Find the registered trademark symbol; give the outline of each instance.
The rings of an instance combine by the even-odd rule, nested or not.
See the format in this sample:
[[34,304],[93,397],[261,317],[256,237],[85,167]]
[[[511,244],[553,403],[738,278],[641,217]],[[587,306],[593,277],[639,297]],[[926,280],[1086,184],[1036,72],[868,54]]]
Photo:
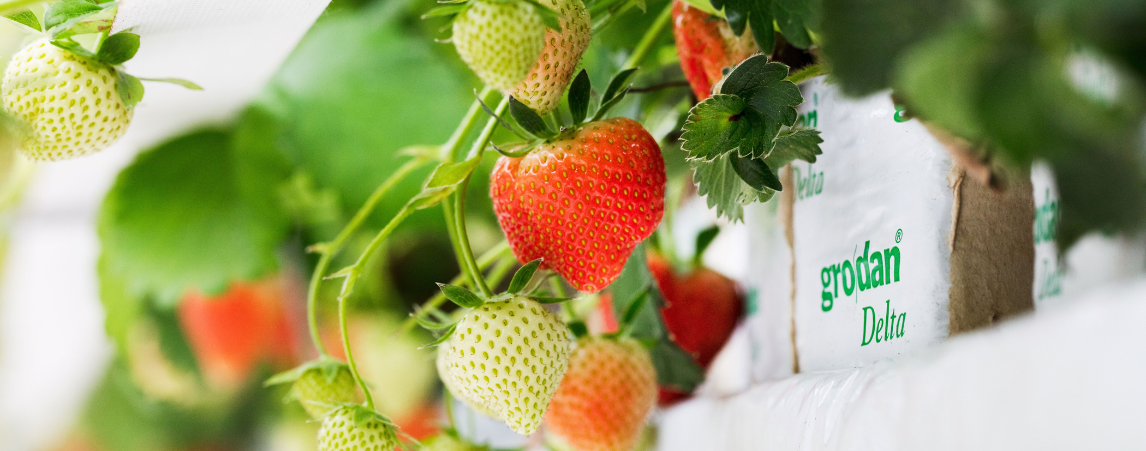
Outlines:
[[895,236],[895,241],[896,243],[900,243],[902,239],[903,231],[902,229],[898,229]]

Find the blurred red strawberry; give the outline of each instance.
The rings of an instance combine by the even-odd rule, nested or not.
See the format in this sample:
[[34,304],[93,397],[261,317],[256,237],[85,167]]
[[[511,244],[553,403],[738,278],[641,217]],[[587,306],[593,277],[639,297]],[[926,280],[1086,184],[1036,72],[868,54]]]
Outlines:
[[689,5],[679,0],[675,0],[672,11],[676,46],[683,71],[699,100],[704,100],[710,97],[713,86],[723,78],[723,69],[733,67],[759,51],[749,29],[743,35],[738,37],[732,32],[728,22]]
[[286,290],[282,278],[273,278],[256,282],[236,282],[221,295],[211,298],[195,291],[186,295],[178,307],[179,321],[206,380],[216,387],[236,387],[248,378],[257,365],[268,360],[280,365],[290,365],[293,353],[293,337],[285,306]]

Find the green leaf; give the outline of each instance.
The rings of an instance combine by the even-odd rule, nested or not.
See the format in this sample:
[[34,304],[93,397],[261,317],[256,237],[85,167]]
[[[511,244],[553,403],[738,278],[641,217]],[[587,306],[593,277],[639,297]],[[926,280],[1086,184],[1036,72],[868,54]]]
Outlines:
[[35,14],[30,11],[26,10],[21,12],[4,16],[8,19],[22,26],[30,29],[33,31],[38,32],[42,31],[40,23]]
[[769,190],[778,191],[782,191],[782,185],[778,177],[768,166],[763,160],[755,158],[747,158],[734,155],[730,155],[730,161],[734,170],[744,182],[757,191],[764,191]]
[[99,60],[111,65],[119,65],[133,58],[137,52],[140,45],[140,38],[137,34],[126,32],[121,32],[110,36],[102,42],[98,51],[94,57]]
[[177,317],[175,309],[163,309],[157,308],[151,303],[147,303],[145,307],[148,317],[155,324],[158,335],[159,348],[164,357],[177,368],[192,374],[199,375],[199,363],[187,340]]
[[[760,48],[766,53],[770,53],[774,46],[773,21],[773,15],[777,8],[773,4],[773,0],[711,0],[712,6],[718,10],[722,10],[733,32],[738,36],[742,35],[747,28],[751,27],[752,34]],[[803,25],[802,21],[790,17],[799,15],[790,13],[780,8],[780,12],[786,14],[786,19]],[[793,0],[785,6],[790,8],[797,3],[803,3],[809,0]],[[789,25],[789,30],[794,29]]]
[[688,157],[694,159],[711,160],[745,147],[750,149],[767,147],[761,136],[757,133],[762,127],[763,118],[747,108],[746,102],[740,96],[717,94],[691,108],[684,125],[681,137],[683,149],[689,152]]
[[203,90],[203,88],[195,83],[188,80],[183,79],[179,78],[149,78],[139,77],[140,80],[147,81],[168,83],[178,85],[188,89],[195,90]]
[[[763,130],[759,131],[761,138],[770,142],[775,138],[783,126],[792,126],[796,121],[798,114],[795,107],[803,103],[803,97],[795,84],[787,80],[789,67],[781,63],[769,62],[766,56],[756,55],[746,60],[736,67],[724,80],[719,90],[721,94],[732,94],[744,99],[748,107],[754,110],[763,117]],[[754,149],[751,154],[755,156],[763,156]],[[748,155],[742,147],[740,155]],[[771,148],[770,144],[765,152]]]
[[819,144],[823,142],[819,130],[809,129],[789,129],[780,133],[775,142],[774,148],[763,161],[771,168],[779,168],[797,159],[811,163],[815,163],[818,155],[823,154]]
[[181,137],[140,154],[133,163],[121,172],[103,201],[98,222],[105,272],[122,276],[125,290],[133,296],[154,295],[161,305],[172,305],[189,289],[211,294],[219,293],[232,281],[257,279],[277,269],[278,246],[286,237],[289,224],[284,214],[272,214],[278,186],[242,186],[241,180],[259,180],[234,162],[239,158],[233,150],[229,133],[204,130]]
[[611,79],[602,97],[602,103],[607,102],[619,96],[623,96],[622,90],[627,89],[630,85],[630,81],[637,71],[637,68],[630,68],[619,72]]
[[[612,294],[614,314],[618,318],[625,318],[628,314],[630,318],[628,334],[635,339],[659,339],[667,335],[663,320],[658,310],[663,303],[659,292],[654,287],[655,283],[648,269],[646,258],[646,245],[642,243],[636,247],[626,262],[621,274],[608,288]],[[630,312],[630,308],[637,300],[643,303],[635,312]]]
[[[774,17],[778,29],[788,42],[797,47],[805,49],[811,47],[814,43],[808,30],[818,30],[819,14],[819,0],[772,0],[771,12]],[[760,37],[756,36],[757,41],[760,42]],[[756,29],[754,24],[753,29],[755,35]],[[755,24],[756,19],[752,19]]]
[[511,280],[507,291],[511,293],[519,294],[526,286],[533,277],[543,260],[539,258],[532,261],[524,265],[516,272]]
[[137,78],[121,70],[116,70],[117,80],[116,86],[118,93],[127,108],[132,108],[140,102],[144,94],[145,90],[141,81]]
[[439,283],[438,285],[445,297],[459,306],[466,308],[473,308],[480,307],[484,302],[481,298],[466,288],[452,285]]
[[528,133],[536,137],[546,139],[555,137],[556,133],[549,126],[542,117],[533,110],[519,101],[511,96],[509,106],[510,114],[521,127]]
[[691,392],[703,381],[705,376],[703,368],[698,364],[692,356],[666,337],[657,341],[650,351],[651,356],[658,375],[658,385],[672,387],[684,392]]
[[890,87],[901,54],[919,42],[946,29],[948,24],[962,19],[971,2],[952,0],[823,0],[822,52],[842,90],[852,96],[866,95]]
[[705,229],[698,233],[695,244],[694,261],[695,263],[699,264],[704,253],[719,234],[721,230],[719,225],[714,225]]
[[127,278],[110,268],[107,259],[107,253],[103,252],[97,263],[97,270],[99,285],[99,296],[105,315],[104,324],[106,333],[116,345],[120,355],[126,355],[128,334],[132,327],[141,316],[144,309],[145,298],[137,294],[133,294],[129,288]]
[[772,198],[776,192],[769,189],[758,190],[746,183],[736,171],[731,162],[731,158],[738,158],[732,155],[725,155],[711,161],[694,160],[690,161],[694,171],[694,181],[697,185],[699,195],[704,196],[709,208],[715,208],[719,216],[735,221],[743,219],[743,206],[756,202],[764,202]]
[[101,7],[92,0],[63,0],[46,7],[44,14],[44,28],[50,30],[60,25],[72,20],[81,18],[103,10]]
[[78,43],[70,39],[57,39],[50,42],[55,46],[65,50],[69,51],[78,55],[90,58],[94,58],[95,55]]
[[587,116],[591,95],[591,84],[587,73],[583,68],[571,83],[568,95],[568,102],[574,126],[583,123]]
[[901,59],[901,66],[894,80],[897,95],[905,98],[912,114],[940,126],[948,132],[965,139],[976,140],[985,136],[977,110],[978,94],[983,89],[981,85],[987,82],[983,74],[992,44],[982,32],[972,27],[958,27],[920,43],[905,53]]

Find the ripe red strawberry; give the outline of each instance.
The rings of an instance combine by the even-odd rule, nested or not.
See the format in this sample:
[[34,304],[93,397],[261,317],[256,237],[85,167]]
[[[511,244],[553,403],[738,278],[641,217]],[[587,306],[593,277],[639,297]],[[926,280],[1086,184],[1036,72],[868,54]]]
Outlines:
[[704,100],[711,96],[713,86],[723,78],[723,70],[738,64],[759,51],[750,30],[746,29],[743,35],[738,37],[733,33],[727,21],[713,16],[680,0],[675,0],[672,11],[676,46],[683,71],[699,100]]
[[632,449],[639,438],[646,419],[656,400],[656,371],[647,350],[631,338],[607,338],[599,336],[590,336],[579,339],[570,359],[569,367],[556,394],[552,398],[546,420],[551,433],[577,451],[627,451]]
[[220,296],[208,297],[198,293],[188,293],[179,305],[178,314],[182,328],[207,380],[217,387],[235,387],[247,378],[258,363],[267,359],[281,359],[290,354],[293,343],[290,328],[283,305],[284,289],[281,279],[271,279],[266,281],[251,283],[236,283]]
[[682,277],[675,275],[669,261],[651,251],[648,255],[648,266],[664,298],[666,305],[661,311],[665,324],[673,340],[683,349],[692,354],[703,367],[707,368],[731,335],[742,312],[743,302],[734,282],[726,277],[708,268],[698,267]]
[[543,5],[552,9],[560,15],[560,32],[546,28],[544,50],[527,76],[517,86],[513,92],[514,97],[540,114],[546,114],[556,109],[584,52],[588,47],[591,36],[591,27],[590,16],[581,0],[540,0]]
[[638,122],[626,118],[615,118],[586,124],[566,138],[543,144],[522,158],[500,157],[491,177],[491,195],[498,220],[517,258],[523,263],[544,257],[543,267],[557,271],[578,290],[592,292],[600,290],[616,279],[635,246],[654,232],[662,217],[664,205],[665,168],[658,144]]

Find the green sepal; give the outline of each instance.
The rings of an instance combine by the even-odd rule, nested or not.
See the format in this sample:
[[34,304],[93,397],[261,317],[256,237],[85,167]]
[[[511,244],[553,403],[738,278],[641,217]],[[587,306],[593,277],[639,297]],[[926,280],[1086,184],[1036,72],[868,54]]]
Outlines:
[[375,411],[364,406],[353,404],[346,407],[353,409],[352,418],[356,428],[365,428],[369,427],[371,422],[376,422],[383,425],[387,435],[393,440],[397,442],[397,427],[389,418]]
[[116,70],[117,81],[116,85],[118,93],[126,107],[130,109],[139,103],[144,95],[145,91],[143,84],[138,78],[127,73],[121,70]]
[[192,90],[203,90],[203,88],[197,84],[188,80],[179,78],[149,78],[139,77],[139,79],[144,81],[159,82],[174,84]]
[[575,338],[580,338],[588,335],[588,330],[586,324],[582,321],[576,320],[568,323],[567,326],[571,333],[573,334]]
[[652,287],[652,283],[649,283],[646,288],[637,294],[636,297],[628,302],[619,321],[619,329],[622,335],[627,336],[631,334],[638,315],[643,307],[649,300]]
[[136,54],[140,45],[140,39],[139,35],[128,32],[120,32],[112,35],[104,39],[95,55],[96,59],[101,61],[110,65],[119,65],[133,58]]
[[530,295],[529,298],[540,304],[553,304],[560,303],[572,300],[575,298],[561,297],[556,297],[536,296]]
[[754,189],[761,191],[767,190],[782,191],[782,184],[778,177],[766,163],[762,159],[748,157],[748,158],[736,155],[730,155],[730,161],[734,170],[742,180]]
[[418,347],[419,350],[428,348],[438,346],[444,343],[452,336],[456,329],[457,323],[450,325],[437,339],[432,342],[425,345]]
[[481,159],[479,155],[464,161],[443,163],[436,167],[427,182],[426,188],[434,188],[450,186],[454,186],[460,183],[472,174],[475,169],[480,163]]
[[556,132],[554,132],[540,115],[530,108],[519,101],[515,98],[511,97],[509,103],[510,114],[521,127],[528,133],[538,138],[545,139],[550,139],[556,136]]
[[584,122],[588,114],[588,110],[591,96],[591,83],[586,71],[583,68],[574,79],[570,85],[568,96],[568,102],[572,118],[572,122],[575,126]]
[[475,308],[479,307],[484,303],[483,299],[466,288],[453,285],[439,283],[437,284],[447,299],[464,308]]
[[657,373],[658,385],[672,387],[684,392],[692,392],[698,385],[704,381],[705,375],[704,370],[690,354],[666,337],[662,337],[649,349]]
[[95,58],[95,54],[91,52],[78,43],[70,39],[56,39],[49,42],[57,47],[83,57],[91,58]]
[[600,105],[590,121],[596,121],[602,119],[608,111],[623,99],[630,88],[629,82],[638,69],[636,68],[630,68],[617,73],[611,80],[603,94]]
[[699,264],[704,253],[719,234],[721,230],[720,225],[714,225],[705,229],[698,233],[696,238],[694,255],[693,260],[694,264],[700,265]]
[[538,258],[522,266],[514,275],[511,280],[507,291],[511,293],[518,294],[523,290],[533,277],[543,260],[544,259]]
[[545,5],[542,4],[536,0],[524,0],[532,6],[539,15],[544,25],[548,28],[558,32],[561,32],[560,21],[561,17],[559,13]]
[[273,375],[264,382],[264,387],[268,387],[281,384],[292,383],[298,379],[307,372],[313,370],[321,371],[328,382],[333,382],[341,370],[349,371],[349,366],[345,363],[327,356],[307,362],[292,369]]
[[26,10],[21,12],[3,16],[6,18],[22,27],[29,29],[35,32],[42,32],[41,24],[35,14],[30,11]]
[[419,326],[431,331],[437,331],[446,330],[456,325],[456,322],[449,323],[433,321],[421,315],[415,315],[414,317]]
[[451,3],[433,8],[421,16],[422,19],[427,19],[435,17],[450,16],[455,16],[460,14],[469,7],[468,3]]

